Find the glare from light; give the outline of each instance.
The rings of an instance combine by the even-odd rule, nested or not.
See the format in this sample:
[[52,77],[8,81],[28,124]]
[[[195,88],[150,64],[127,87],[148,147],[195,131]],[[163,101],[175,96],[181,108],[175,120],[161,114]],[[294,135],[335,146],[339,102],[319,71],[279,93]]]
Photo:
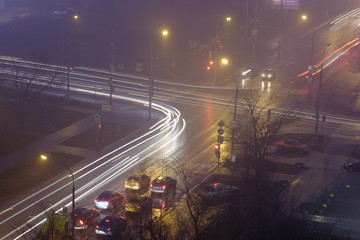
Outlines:
[[227,65],[229,63],[228,59],[224,58],[223,59],[222,57],[221,62],[223,65]]
[[162,34],[164,37],[168,36],[169,32],[167,30],[163,30],[162,33]]

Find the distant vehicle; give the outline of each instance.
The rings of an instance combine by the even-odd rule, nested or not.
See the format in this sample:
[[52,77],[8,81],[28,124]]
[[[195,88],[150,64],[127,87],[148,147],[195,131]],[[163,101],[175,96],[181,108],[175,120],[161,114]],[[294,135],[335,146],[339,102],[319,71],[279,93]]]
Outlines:
[[360,160],[355,160],[348,162],[344,164],[344,170],[350,172],[359,172],[360,170]]
[[150,186],[150,189],[152,193],[163,193],[165,194],[172,190],[174,192],[175,192],[177,183],[177,180],[173,178],[166,176],[162,176],[155,179]]
[[74,228],[80,230],[87,229],[91,226],[96,226],[96,225],[100,220],[100,213],[98,210],[94,209],[80,208],[76,208],[73,213],[74,223],[75,224]]
[[209,198],[216,197],[222,197],[229,196],[238,191],[239,189],[238,187],[224,184],[220,183],[213,183],[208,185],[207,185],[201,190],[200,191],[200,195],[203,197]]
[[129,177],[127,181],[125,181],[125,188],[133,190],[148,189],[150,185],[151,178],[148,176],[144,174],[136,173]]
[[118,209],[122,208],[125,204],[125,197],[121,194],[117,192],[109,191],[103,191],[95,201],[95,204],[96,208],[101,209]]
[[129,199],[129,200],[125,207],[126,212],[131,213],[151,213],[153,202],[152,198],[145,196],[136,196],[134,197]]
[[59,10],[55,10],[52,14],[55,16],[64,16],[68,15],[69,11],[66,9],[57,9]]
[[257,68],[253,66],[249,66],[245,68],[244,68],[241,73],[243,79],[251,79],[257,76],[259,72]]
[[297,162],[293,165],[297,168],[305,168],[307,167],[303,164],[305,163],[300,162]]
[[127,227],[127,219],[123,217],[107,216],[101,220],[96,226],[95,229],[95,233],[101,235],[113,236],[125,231]]
[[277,146],[278,150],[286,150],[295,151],[301,153],[309,153],[310,151],[310,146],[309,146],[298,141],[294,139],[282,139],[276,141],[275,144]]
[[270,68],[263,70],[261,75],[262,79],[262,81],[271,81],[275,80],[276,76],[275,71],[272,69],[268,69]]

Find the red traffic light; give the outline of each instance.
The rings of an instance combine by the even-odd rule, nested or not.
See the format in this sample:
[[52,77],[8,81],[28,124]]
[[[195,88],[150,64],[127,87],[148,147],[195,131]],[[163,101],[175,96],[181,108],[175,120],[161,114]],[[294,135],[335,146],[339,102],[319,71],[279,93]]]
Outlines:
[[214,152],[218,159],[219,157],[220,159],[220,144],[215,144],[215,151]]

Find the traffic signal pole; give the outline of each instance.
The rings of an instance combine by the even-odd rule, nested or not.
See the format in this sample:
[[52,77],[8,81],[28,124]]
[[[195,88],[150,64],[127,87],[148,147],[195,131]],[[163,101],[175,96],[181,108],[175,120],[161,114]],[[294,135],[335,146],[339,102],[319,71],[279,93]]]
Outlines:
[[218,175],[219,173],[220,159],[220,152],[221,154],[220,149],[220,144],[215,144],[215,150],[214,152],[217,158],[218,164],[217,163]]

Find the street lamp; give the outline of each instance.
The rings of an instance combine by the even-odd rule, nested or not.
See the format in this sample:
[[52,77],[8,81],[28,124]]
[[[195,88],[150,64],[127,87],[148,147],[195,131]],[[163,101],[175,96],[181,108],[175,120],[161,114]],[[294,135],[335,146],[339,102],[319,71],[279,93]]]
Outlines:
[[320,107],[320,99],[321,93],[322,81],[323,71],[324,55],[327,48],[328,47],[332,44],[330,43],[328,43],[324,49],[322,53],[322,58],[321,56],[322,63],[321,61],[320,76],[318,90],[318,92],[316,100],[316,116],[315,133],[315,137],[318,141],[318,127],[319,123]]
[[[157,36],[153,36],[151,39],[150,54],[150,70],[149,87],[149,115],[148,117],[149,121],[151,120],[152,108],[153,87],[154,82],[153,77],[153,62],[154,58],[153,54],[154,42],[154,38]],[[162,30],[161,34],[162,34],[163,37],[167,37],[169,33],[168,30]]]
[[231,123],[232,134],[231,141],[231,150],[230,148],[231,153],[230,154],[232,163],[233,162],[235,162],[236,158],[235,154],[234,153],[234,145],[235,131],[240,127],[240,123],[236,120],[237,111],[238,93],[238,87],[239,79],[236,78],[235,94],[234,107],[234,111],[233,120]]
[[[70,84],[70,68],[68,48],[69,48],[69,44],[67,39],[65,39],[66,26],[67,16],[65,15],[63,22],[62,42],[63,60],[66,61],[67,69],[67,88],[66,99],[69,100]],[[76,21],[80,20],[78,15],[73,15],[71,18],[71,20]],[[65,50],[65,40],[67,45]]]
[[214,71],[214,83],[216,84],[217,81],[216,70],[218,62],[217,60],[218,56],[218,52],[219,42],[219,24],[223,22],[223,21],[228,22],[232,21],[231,20],[231,17],[226,17],[225,19],[221,19],[217,22],[216,26],[215,39],[215,45],[214,58],[215,62],[214,67],[213,73]]
[[[67,169],[70,173],[72,178],[72,212],[71,217],[73,221],[72,226],[72,240],[74,240],[75,228],[74,218],[75,200],[75,181],[73,173],[69,167],[62,163],[58,161],[54,158],[50,158],[53,161]],[[41,154],[40,157],[42,160],[46,160],[49,159],[49,157],[45,154]]]

